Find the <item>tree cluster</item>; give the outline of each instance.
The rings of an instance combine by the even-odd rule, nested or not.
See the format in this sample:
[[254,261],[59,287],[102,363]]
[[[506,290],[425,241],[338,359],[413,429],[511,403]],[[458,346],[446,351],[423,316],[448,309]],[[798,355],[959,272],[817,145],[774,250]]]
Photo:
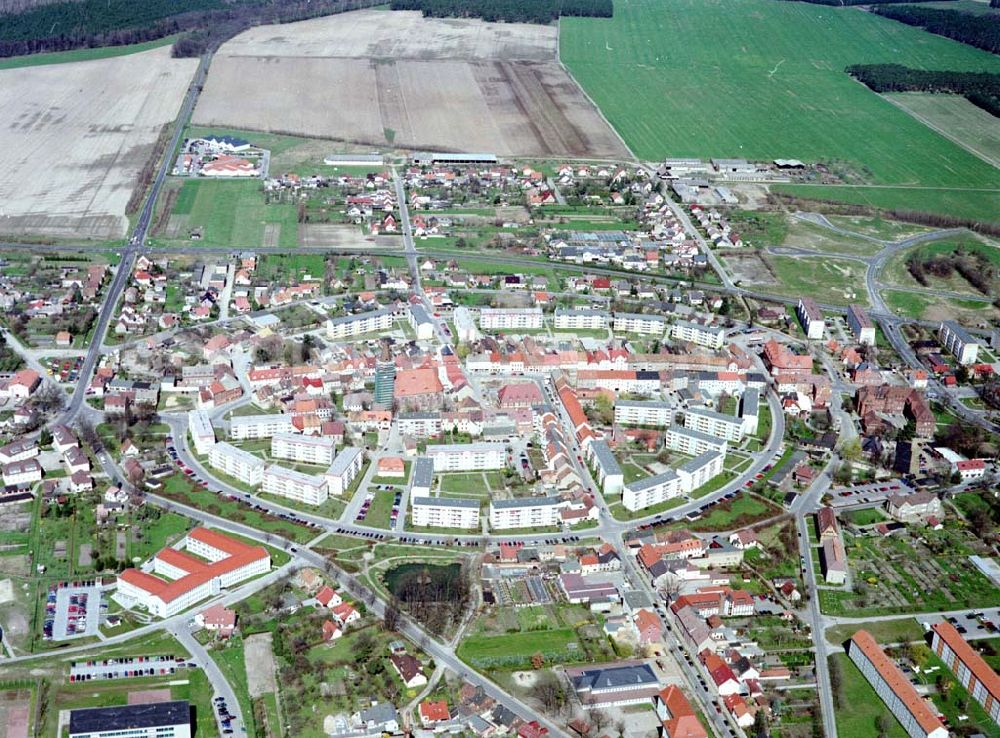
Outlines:
[[981,14],[964,12],[956,10],[920,7],[903,5],[891,7],[875,8],[876,13],[912,26],[922,27],[929,32],[947,37],[969,45],[995,53],[1000,52],[1000,17],[992,14]]
[[391,0],[390,7],[394,10],[420,10],[426,17],[467,17],[480,18],[487,21],[521,22],[546,24],[556,20],[561,16],[613,17],[613,0]]
[[840,7],[847,6],[865,5],[902,4],[921,2],[931,2],[935,0],[801,0],[807,3]]
[[996,116],[1000,116],[1000,74],[981,72],[930,71],[909,68],[898,64],[849,65],[846,71],[875,92],[904,92],[909,91],[954,93],[965,96],[969,101]]
[[951,253],[924,257],[915,253],[906,260],[906,268],[916,281],[923,286],[928,286],[928,275],[941,279],[947,279],[956,271],[975,289],[985,295],[991,295],[993,281],[996,279],[996,268],[982,254],[966,252],[960,248]]

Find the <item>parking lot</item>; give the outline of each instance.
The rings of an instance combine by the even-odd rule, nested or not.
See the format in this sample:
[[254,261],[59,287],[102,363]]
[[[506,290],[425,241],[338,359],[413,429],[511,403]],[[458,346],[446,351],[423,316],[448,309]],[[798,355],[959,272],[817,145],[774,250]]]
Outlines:
[[88,681],[96,679],[113,679],[132,678],[173,674],[176,670],[192,665],[184,659],[166,655],[104,659],[71,662],[69,681],[74,682]]
[[881,504],[887,496],[894,494],[910,494],[915,491],[901,480],[891,479],[880,482],[868,483],[842,487],[835,487],[830,490],[831,500],[829,504],[833,507],[844,507],[871,504]]
[[62,641],[80,637],[97,635],[102,610],[101,589],[93,582],[81,582],[66,586],[54,585],[47,594],[46,613],[43,625],[43,634],[46,640]]
[[928,627],[933,624],[945,620],[952,623],[963,637],[967,639],[988,638],[1000,636],[1000,608],[986,608],[966,611],[957,615],[947,616],[937,614],[921,616],[919,621]]

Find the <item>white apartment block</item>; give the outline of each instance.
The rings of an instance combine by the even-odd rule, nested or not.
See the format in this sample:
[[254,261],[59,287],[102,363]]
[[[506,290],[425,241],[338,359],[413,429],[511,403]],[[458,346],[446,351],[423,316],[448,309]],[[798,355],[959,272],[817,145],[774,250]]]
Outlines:
[[408,322],[415,332],[417,340],[429,340],[433,338],[434,332],[434,323],[424,307],[418,304],[411,304],[408,313]]
[[207,455],[216,442],[216,435],[210,419],[207,413],[203,410],[192,410],[188,413],[189,421],[189,429],[197,454],[202,455]]
[[663,502],[676,497],[682,494],[681,481],[679,475],[671,469],[663,473],[638,480],[625,486],[622,495],[622,503],[625,508],[632,511],[643,509]]
[[759,413],[760,396],[757,389],[747,388],[744,392],[740,399],[739,406],[740,417],[743,424],[743,433],[749,435],[753,435],[757,433],[759,425]]
[[978,356],[979,342],[968,333],[964,328],[954,321],[943,321],[940,326],[938,337],[940,342],[945,349],[954,355],[960,364],[967,365],[975,363]]
[[847,321],[848,325],[861,345],[875,345],[876,341],[876,334],[874,325],[866,311],[861,306],[854,304],[848,305],[847,316]]
[[419,411],[399,413],[396,416],[399,433],[404,436],[408,435],[417,438],[426,438],[439,435],[443,432],[443,423],[440,413],[434,412]]
[[504,444],[481,442],[483,443],[430,445],[426,449],[426,455],[433,460],[435,472],[447,472],[503,469],[506,465],[506,453]]
[[261,491],[283,497],[302,503],[312,505],[320,505],[328,499],[328,492],[327,481],[324,476],[310,475],[282,467],[276,464],[272,464],[264,471]]
[[295,433],[291,415],[279,414],[236,416],[230,417],[230,437],[235,440],[252,440],[268,438],[280,433]]
[[543,314],[541,308],[481,308],[480,313],[480,327],[484,330],[504,330],[521,329],[535,330],[543,328]]
[[586,448],[586,454],[594,469],[603,493],[607,495],[617,494],[622,491],[624,484],[624,475],[608,444],[604,441],[592,441]]
[[686,428],[733,442],[739,442],[743,436],[743,419],[703,408],[690,408],[683,411],[684,424]]
[[544,498],[526,498],[502,500],[493,500],[490,504],[490,529],[495,530],[559,526],[561,523],[561,511],[565,503],[560,497],[546,497]]
[[285,459],[297,462],[328,466],[332,463],[335,451],[335,441],[332,437],[303,435],[291,433],[281,433],[271,436],[271,457]]
[[607,329],[611,316],[605,311],[585,309],[555,309],[552,327],[557,330],[602,330]]
[[688,342],[712,349],[720,349],[724,346],[725,330],[722,326],[710,326],[688,321],[679,321],[671,326],[671,338],[676,341]]
[[693,456],[699,456],[703,453],[710,450],[724,452],[727,447],[727,442],[723,439],[687,428],[675,425],[670,427],[667,432],[665,445],[669,449]]
[[410,485],[410,491],[411,497],[429,497],[433,486],[434,468],[434,462],[425,456],[422,456],[415,459],[412,470]]
[[393,311],[389,309],[381,309],[364,313],[348,315],[328,320],[326,327],[328,337],[333,340],[342,340],[364,334],[388,331],[393,327],[394,319]]
[[799,299],[797,307],[797,315],[804,329],[808,339],[822,339],[825,331],[825,321],[822,313],[816,302],[811,298],[804,297]]
[[476,342],[481,338],[481,334],[469,309],[463,306],[458,306],[453,310],[452,319],[455,328],[456,338],[459,342],[470,343]]
[[619,425],[664,427],[673,424],[675,409],[673,404],[661,401],[649,401],[617,400],[614,407],[614,424]]
[[350,447],[345,447],[339,453],[325,473],[328,489],[328,494],[342,496],[349,488],[355,478],[362,468],[364,463],[364,457],[361,449]]
[[209,464],[214,468],[248,485],[257,485],[261,483],[265,466],[264,460],[227,442],[218,442],[211,449],[209,453]]
[[717,451],[709,450],[689,460],[676,469],[678,475],[681,481],[681,486],[684,493],[688,494],[702,486],[723,472],[726,455],[724,451]]
[[478,500],[470,499],[419,497],[410,497],[411,520],[414,527],[427,527],[476,529],[480,528],[480,505]]
[[664,336],[668,322],[663,316],[643,314],[621,313],[614,313],[613,328],[614,332],[636,333],[645,335]]

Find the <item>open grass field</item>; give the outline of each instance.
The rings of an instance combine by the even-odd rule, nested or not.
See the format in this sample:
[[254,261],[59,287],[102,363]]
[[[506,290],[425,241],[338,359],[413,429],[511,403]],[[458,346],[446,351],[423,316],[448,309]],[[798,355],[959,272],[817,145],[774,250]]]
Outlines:
[[[914,641],[920,641],[923,636],[923,630],[914,618],[903,618],[894,620],[873,621],[863,625],[879,643],[896,643]],[[826,629],[825,635],[829,643],[839,645],[848,640],[861,626],[855,625],[838,625]]]
[[969,219],[996,222],[1000,209],[1000,190],[994,187],[969,189],[959,188],[937,188],[932,186],[898,187],[881,185],[875,186],[845,186],[789,184],[771,185],[772,190],[802,198],[843,202],[887,210],[908,210],[944,214]]
[[489,151],[502,155],[625,157],[629,152],[557,60],[557,29],[553,26],[489,24],[473,19],[427,20],[417,12],[358,11],[276,27],[266,26],[247,31],[223,46],[217,54],[194,115],[195,123],[285,132],[375,146]]
[[[918,68],[987,71],[1000,71],[1000,61],[993,55],[857,9],[763,0],[617,0],[614,19],[564,18],[561,22],[560,49],[563,62],[639,158],[653,160],[666,156],[734,156],[767,160],[777,157],[848,162],[848,167],[880,184],[915,184],[994,189],[1000,187],[1000,172],[853,80],[843,70],[849,64],[891,62]],[[984,200],[975,211],[987,214]]]
[[5,173],[0,184],[0,201],[3,205],[0,229],[4,235],[39,237],[107,239],[124,237],[128,224],[125,211],[138,175],[149,158],[163,127],[174,119],[198,61],[193,59],[171,59],[169,48],[163,47],[136,54],[88,61],[0,70],[0,106],[4,111],[5,124],[0,129],[0,168]]
[[111,46],[69,50],[71,51],[34,54],[26,56],[11,57],[0,60],[0,70],[76,62],[118,57],[141,52],[173,44],[177,38],[176,34],[152,41],[124,46]]
[[1000,120],[960,95],[921,93],[895,93],[883,95],[891,102],[904,109],[915,118],[995,167],[1000,167]]

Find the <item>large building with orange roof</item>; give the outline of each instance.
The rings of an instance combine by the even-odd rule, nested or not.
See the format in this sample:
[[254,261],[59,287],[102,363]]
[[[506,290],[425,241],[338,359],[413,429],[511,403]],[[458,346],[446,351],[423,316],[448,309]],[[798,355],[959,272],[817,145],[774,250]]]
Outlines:
[[270,555],[264,547],[250,545],[213,530],[199,527],[189,532],[176,547],[168,547],[160,551],[153,559],[152,573],[130,568],[121,572],[118,577],[118,595],[133,601],[154,615],[165,618],[183,611],[201,601],[220,593],[223,588],[229,587],[270,570]]
[[658,717],[662,723],[667,738],[707,738],[707,734],[690,703],[679,688],[672,685],[661,691],[654,699],[654,706]]
[[962,685],[983,708],[989,717],[996,723],[1000,724],[1000,677],[968,643],[953,625],[943,621],[930,626],[933,633],[932,646],[934,651],[959,679]]
[[864,630],[859,630],[851,638],[848,655],[911,738],[948,738],[948,732],[936,715],[891,658],[887,656],[871,634]]

